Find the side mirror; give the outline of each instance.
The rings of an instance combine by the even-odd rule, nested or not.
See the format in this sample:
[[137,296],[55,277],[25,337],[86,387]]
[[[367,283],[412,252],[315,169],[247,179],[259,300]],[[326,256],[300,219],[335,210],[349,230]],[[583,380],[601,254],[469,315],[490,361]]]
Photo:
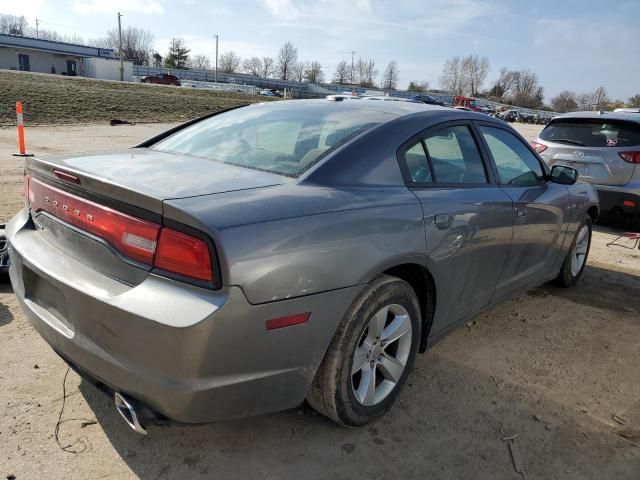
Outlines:
[[555,183],[566,185],[571,185],[575,184],[578,179],[579,174],[576,169],[566,166],[556,165],[551,168],[551,181]]

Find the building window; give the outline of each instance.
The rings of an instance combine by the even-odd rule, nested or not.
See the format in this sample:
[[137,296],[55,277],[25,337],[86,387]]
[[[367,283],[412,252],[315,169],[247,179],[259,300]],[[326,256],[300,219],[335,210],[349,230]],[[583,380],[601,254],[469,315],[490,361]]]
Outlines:
[[19,70],[22,71],[30,71],[30,68],[29,55],[25,54],[20,54],[18,55],[19,63]]

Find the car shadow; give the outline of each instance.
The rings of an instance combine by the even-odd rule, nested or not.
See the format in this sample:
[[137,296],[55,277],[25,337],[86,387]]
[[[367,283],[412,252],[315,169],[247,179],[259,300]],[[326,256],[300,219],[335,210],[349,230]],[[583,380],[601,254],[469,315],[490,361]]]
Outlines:
[[[519,435],[518,443],[527,472],[533,478],[555,478],[559,472],[570,472],[572,478],[633,478],[635,465],[629,451],[635,447],[626,444],[596,421],[588,421],[578,412],[553,402],[535,392],[431,352],[419,356],[409,381],[393,408],[385,417],[366,427],[347,429],[339,426],[304,407],[281,413],[199,426],[149,427],[149,435],[143,437],[132,432],[119,416],[110,400],[88,383],[82,381],[80,389],[112,446],[135,475],[143,480],[159,478],[304,478],[516,478],[505,436]],[[580,448],[573,442],[580,437]]]
[[556,296],[581,304],[602,309],[634,314],[640,314],[640,276],[593,266],[587,264],[578,284],[570,288],[561,288],[549,283],[528,291],[530,295],[535,296],[543,295],[547,293]]
[[1,327],[8,324],[12,322],[13,318],[14,318],[13,315],[9,309],[8,306],[1,302],[0,303],[0,327]]

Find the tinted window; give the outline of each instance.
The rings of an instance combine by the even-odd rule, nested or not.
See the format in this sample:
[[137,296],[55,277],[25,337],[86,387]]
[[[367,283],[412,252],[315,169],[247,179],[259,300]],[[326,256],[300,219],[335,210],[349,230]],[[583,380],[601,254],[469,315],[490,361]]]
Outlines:
[[524,144],[515,136],[507,131],[497,128],[481,126],[480,130],[487,144],[498,170],[501,183],[505,184],[520,185],[529,185],[539,183],[543,178],[543,170],[538,160]]
[[154,144],[151,148],[155,150],[201,157],[216,161],[293,177],[297,177],[333,150],[350,139],[377,125],[394,118],[393,114],[347,107],[343,104],[328,105],[319,103],[309,104],[274,103],[249,106],[226,112],[196,123]]
[[433,166],[433,174],[437,183],[456,184],[482,184],[487,183],[487,178],[479,151],[468,126],[455,126],[445,128],[427,136],[424,141]]
[[560,119],[552,121],[540,134],[541,139],[552,142],[564,143],[571,145],[593,147],[627,147],[640,145],[640,123],[610,120],[604,119]]
[[421,141],[405,152],[405,159],[410,178],[412,182],[421,183],[428,183],[432,182],[432,177],[427,158]]

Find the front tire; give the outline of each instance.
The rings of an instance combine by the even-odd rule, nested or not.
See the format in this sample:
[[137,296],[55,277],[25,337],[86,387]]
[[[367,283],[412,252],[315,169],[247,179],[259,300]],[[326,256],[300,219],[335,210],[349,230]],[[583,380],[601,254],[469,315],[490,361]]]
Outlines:
[[585,268],[591,244],[592,230],[592,219],[587,214],[577,231],[570,249],[566,257],[561,270],[555,282],[560,286],[567,288],[576,284],[580,278]]
[[307,399],[314,409],[342,425],[351,426],[364,425],[381,416],[391,407],[413,365],[420,340],[421,320],[418,298],[410,285],[401,279],[384,275],[373,280],[349,308],[338,328],[314,379]]

